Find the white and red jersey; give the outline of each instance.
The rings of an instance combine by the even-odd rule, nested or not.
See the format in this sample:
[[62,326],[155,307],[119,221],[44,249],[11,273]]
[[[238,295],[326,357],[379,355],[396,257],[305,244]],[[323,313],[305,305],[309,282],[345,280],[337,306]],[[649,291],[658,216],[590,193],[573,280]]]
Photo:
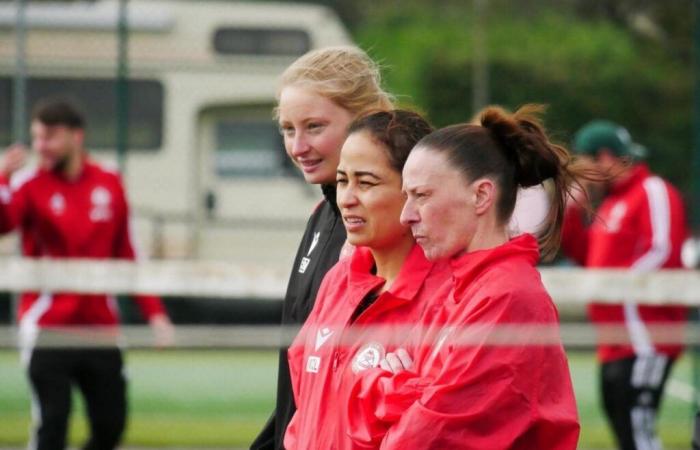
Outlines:
[[[584,223],[585,211],[573,202],[567,208],[563,227],[562,248],[567,255],[583,266],[591,268],[628,268],[635,271],[648,271],[681,267],[681,247],[688,234],[682,197],[674,187],[659,177],[652,174],[645,164],[636,164],[631,170],[631,174],[622,181],[613,185],[598,209],[592,223],[588,226]],[[660,306],[638,305],[621,299],[620,304],[607,304],[591,303],[588,308],[590,319],[595,323],[625,325],[628,332],[630,345],[600,343],[598,357],[604,362],[632,356],[659,352],[676,357],[683,349],[680,345],[656,345],[647,330],[649,324],[677,323],[686,320],[687,308],[680,306]]]
[[[387,352],[395,351],[408,337],[407,330],[429,317],[432,306],[444,303],[451,288],[451,273],[446,263],[434,263],[427,261],[420,246],[414,245],[393,285],[386,291],[377,293],[386,280],[372,274],[374,260],[369,249],[358,246],[350,258],[343,259],[326,274],[321,285],[313,310],[287,353],[297,410],[288,427],[284,439],[285,449],[354,449],[367,447],[352,441],[349,435],[349,423],[358,417],[349,417],[347,408],[351,389],[357,379],[376,367]],[[359,306],[373,297],[372,292],[378,295],[370,305]]]
[[[80,258],[103,259],[111,258],[134,259],[135,255],[130,238],[128,206],[119,176],[86,158],[81,173],[77,179],[70,181],[56,172],[41,170],[22,176],[22,180],[13,179],[11,186],[8,180],[0,176],[0,233],[6,233],[18,228],[21,233],[22,250],[25,257],[36,258]],[[21,296],[18,312],[20,326],[115,325],[119,319],[114,297],[106,295],[88,295],[71,293],[27,292]],[[140,295],[135,297],[145,318],[165,312],[159,297]]]
[[575,399],[566,357],[559,335],[557,310],[543,286],[535,265],[539,258],[538,244],[532,235],[524,234],[498,247],[464,254],[450,261],[454,286],[437,311],[410,335],[411,343],[408,348],[414,363],[414,368],[394,375],[380,370],[369,371],[354,384],[349,397],[348,412],[351,437],[366,448],[380,448],[384,450],[500,449],[521,450],[541,449],[556,450],[575,450],[580,430]]

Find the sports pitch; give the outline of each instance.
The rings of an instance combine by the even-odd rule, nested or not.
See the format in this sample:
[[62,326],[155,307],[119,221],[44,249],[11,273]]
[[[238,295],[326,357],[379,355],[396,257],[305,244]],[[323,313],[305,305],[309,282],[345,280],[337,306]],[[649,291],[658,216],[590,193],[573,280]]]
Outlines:
[[[180,351],[138,351],[127,352],[127,369],[130,382],[130,423],[124,444],[128,447],[176,448],[245,448],[265,421],[272,408],[275,388],[277,358],[275,352],[228,350]],[[0,356],[0,447],[23,447],[26,443],[30,422],[30,405],[28,389],[16,351],[2,350]],[[569,358],[582,424],[579,449],[601,449],[614,448],[598,399],[598,372],[592,352],[571,352]],[[661,412],[659,430],[666,449],[688,449],[692,425],[692,407],[688,402],[667,394]],[[70,439],[73,444],[81,443],[87,430],[82,416],[82,406],[76,394],[73,405],[74,417],[71,424]],[[691,358],[685,356],[674,367],[672,378],[677,386],[687,386],[692,378]]]

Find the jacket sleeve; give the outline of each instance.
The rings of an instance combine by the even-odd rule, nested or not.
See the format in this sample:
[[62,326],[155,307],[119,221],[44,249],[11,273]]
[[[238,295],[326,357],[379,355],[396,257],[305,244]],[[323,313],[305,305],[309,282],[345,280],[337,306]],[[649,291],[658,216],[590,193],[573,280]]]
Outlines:
[[378,368],[368,371],[356,381],[351,390],[346,409],[346,414],[348,418],[348,434],[356,446],[362,448],[377,448],[390,428],[413,403],[419,400],[423,389],[429,384],[428,380],[411,371],[407,371],[396,374]]
[[274,438],[276,419],[276,410],[273,411],[270,417],[267,421],[263,428],[255,439],[250,446],[250,450],[275,450],[274,442]]
[[[117,183],[117,196],[120,212],[117,218],[117,228],[115,237],[114,252],[114,257],[120,259],[136,260],[136,254],[133,247],[130,234],[129,219],[129,209],[125,194],[121,183]],[[144,317],[149,320],[154,316],[167,313],[160,298],[154,295],[136,294],[134,297]]]
[[584,220],[585,212],[583,208],[579,205],[572,202],[566,206],[562,228],[562,232],[561,247],[565,255],[572,259],[579,265],[585,265],[587,257],[589,245],[589,235],[590,231]]
[[678,253],[683,243],[684,233],[673,233],[675,225],[677,229],[677,224],[672,223],[672,219],[680,219],[681,223],[685,222],[683,211],[676,202],[672,202],[671,193],[663,180],[657,177],[649,177],[643,183],[647,203],[643,205],[639,220],[647,222],[638,228],[642,234],[639,238],[640,242],[649,243],[642,253],[635,258],[631,265],[632,270],[645,271],[660,269],[665,266],[674,252]]
[[333,275],[336,271],[330,270],[323,279],[319,288],[314,306],[299,332],[287,350],[287,354],[290,377],[296,410],[289,423],[282,438],[285,448],[297,448],[297,442],[299,433],[297,420],[301,410],[303,412],[305,407],[304,400],[304,396],[301,390],[303,386],[304,366],[306,347],[309,335],[317,325],[318,317],[322,310],[326,299],[330,301],[334,300],[329,298],[328,287],[333,281]]
[[10,186],[9,180],[0,175],[0,234],[4,234],[9,232],[20,226],[24,218],[27,207],[27,203],[26,185],[22,185],[19,189],[13,190]]
[[[576,408],[567,364],[561,345],[535,346],[518,345],[514,346],[488,344],[487,339],[495,334],[499,323],[517,323],[519,317],[526,323],[527,306],[512,303],[510,296],[485,299],[465,320],[461,320],[456,330],[469,330],[473,325],[479,329],[478,333],[473,333],[469,345],[460,345],[454,336],[448,338],[436,363],[439,367],[427,386],[422,387],[420,398],[409,406],[386,434],[379,448],[392,450],[457,448],[482,449],[486,448],[521,449],[546,448],[552,450],[572,450],[576,448],[579,430]],[[527,335],[519,336],[527,343]]]

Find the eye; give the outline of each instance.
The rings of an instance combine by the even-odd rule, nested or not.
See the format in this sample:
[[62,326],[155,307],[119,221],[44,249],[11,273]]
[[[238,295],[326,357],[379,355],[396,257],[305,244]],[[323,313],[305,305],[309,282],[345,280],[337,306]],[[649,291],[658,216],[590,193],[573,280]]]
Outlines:
[[361,187],[366,188],[372,187],[376,185],[377,183],[365,180],[360,180],[358,183]]
[[343,185],[347,184],[347,178],[339,176],[336,179],[336,183],[339,185]]
[[307,130],[310,132],[314,133],[318,133],[322,131],[325,127],[325,124],[318,122],[311,122],[307,124]]
[[280,125],[279,130],[280,134],[285,137],[291,137],[293,136],[295,131],[293,126],[286,125]]

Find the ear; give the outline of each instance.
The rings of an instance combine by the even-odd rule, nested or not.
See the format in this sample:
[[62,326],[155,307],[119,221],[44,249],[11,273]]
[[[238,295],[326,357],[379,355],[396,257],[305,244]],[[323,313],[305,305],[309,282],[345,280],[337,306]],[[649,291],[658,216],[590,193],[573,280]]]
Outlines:
[[73,139],[76,145],[77,146],[81,148],[79,149],[83,149],[84,145],[85,136],[85,132],[83,129],[77,128],[73,130],[72,131],[73,135]]
[[485,178],[477,179],[472,185],[473,189],[475,213],[478,215],[482,215],[489,211],[496,199],[496,188],[495,184],[491,179]]

